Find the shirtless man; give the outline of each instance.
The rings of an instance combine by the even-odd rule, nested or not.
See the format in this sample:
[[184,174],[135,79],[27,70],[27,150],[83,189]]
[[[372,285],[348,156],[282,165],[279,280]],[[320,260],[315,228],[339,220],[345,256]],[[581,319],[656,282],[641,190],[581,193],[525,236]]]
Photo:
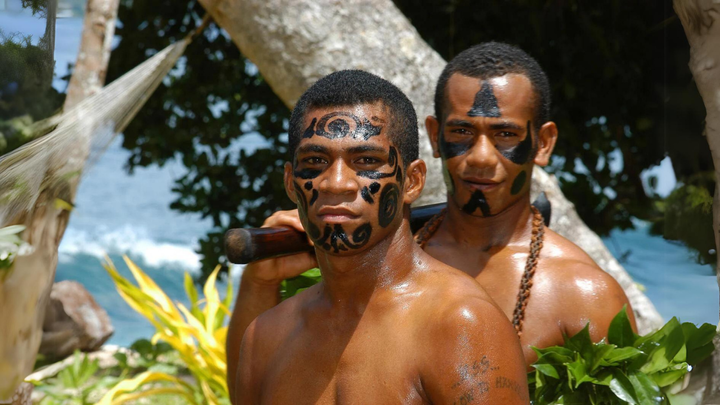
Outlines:
[[[514,331],[504,314],[471,277],[428,256],[413,240],[409,225],[410,205],[420,194],[425,182],[425,163],[418,159],[418,131],[414,107],[401,91],[390,83],[363,71],[341,71],[322,78],[301,97],[290,118],[289,150],[294,159],[285,165],[285,185],[288,195],[298,205],[300,222],[313,242],[317,259],[324,281],[263,313],[248,326],[241,343],[233,401],[237,404],[359,403],[374,404],[441,404],[460,403],[497,404],[528,404],[525,368],[520,347]],[[316,264],[305,255],[306,264]]]

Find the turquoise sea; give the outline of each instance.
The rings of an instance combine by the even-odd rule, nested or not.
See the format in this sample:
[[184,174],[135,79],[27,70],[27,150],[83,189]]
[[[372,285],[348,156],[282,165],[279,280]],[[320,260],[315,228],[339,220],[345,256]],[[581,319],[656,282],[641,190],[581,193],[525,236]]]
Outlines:
[[[75,280],[83,283],[110,315],[116,331],[109,343],[127,345],[139,338],[150,338],[154,332],[152,326],[125,303],[116,291],[110,278],[100,264],[105,251],[124,274],[130,276],[120,256],[126,253],[151,276],[174,299],[184,301],[183,271],[198,272],[198,257],[195,251],[197,240],[211,228],[211,223],[195,215],[181,214],[171,211],[168,206],[173,199],[171,191],[173,180],[183,173],[182,165],[171,163],[163,167],[138,168],[132,177],[122,168],[129,153],[120,147],[120,139],[116,139],[107,151],[90,170],[85,173],[77,197],[76,206],[61,245],[56,280]],[[646,293],[666,319],[677,315],[681,321],[718,323],[718,286],[711,266],[694,264],[687,248],[648,234],[646,224],[639,222],[634,230],[612,232],[605,241],[615,256],[628,258],[623,264],[637,282],[646,287]],[[57,20],[56,77],[64,76],[68,63],[74,63],[79,43],[82,19],[78,16]],[[0,10],[0,28],[5,32],[21,32],[32,35],[36,41],[43,34],[44,22],[17,8],[13,12]],[[240,267],[233,269],[231,279],[236,292]],[[54,86],[61,89],[65,84],[57,79]],[[223,281],[218,287],[223,291],[226,285]]]

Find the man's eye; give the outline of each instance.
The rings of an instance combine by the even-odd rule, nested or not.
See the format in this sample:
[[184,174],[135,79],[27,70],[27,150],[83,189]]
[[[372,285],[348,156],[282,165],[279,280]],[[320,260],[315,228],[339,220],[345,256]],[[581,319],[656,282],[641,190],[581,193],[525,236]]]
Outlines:
[[304,159],[304,161],[309,164],[314,165],[323,164],[325,160],[319,157],[311,157]]
[[362,157],[357,160],[357,164],[370,165],[379,163],[379,160],[375,158],[371,157]]
[[467,129],[463,128],[454,128],[456,129],[452,129],[451,132],[456,134],[465,135],[472,134]]
[[501,132],[497,135],[504,138],[515,137],[517,136],[517,134],[510,132],[505,131]]

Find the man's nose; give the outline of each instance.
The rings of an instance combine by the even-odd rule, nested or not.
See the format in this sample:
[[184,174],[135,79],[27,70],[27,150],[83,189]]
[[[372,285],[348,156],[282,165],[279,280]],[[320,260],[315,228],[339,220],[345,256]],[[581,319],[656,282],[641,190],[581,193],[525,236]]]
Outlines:
[[337,195],[350,194],[357,194],[359,187],[356,179],[357,175],[356,172],[349,167],[340,159],[337,159],[326,172],[326,174],[318,185],[319,191]]
[[470,150],[466,162],[470,166],[478,168],[495,167],[498,162],[497,150],[492,140],[487,135],[480,135],[477,140]]

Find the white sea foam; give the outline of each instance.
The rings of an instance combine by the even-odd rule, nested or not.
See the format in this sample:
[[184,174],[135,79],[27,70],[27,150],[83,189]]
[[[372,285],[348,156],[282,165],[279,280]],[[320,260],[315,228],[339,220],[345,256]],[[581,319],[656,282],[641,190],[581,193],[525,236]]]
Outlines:
[[68,228],[59,247],[59,261],[66,262],[72,260],[73,255],[84,254],[101,258],[106,254],[126,254],[134,258],[142,260],[143,265],[157,267],[172,267],[197,273],[200,267],[200,257],[195,251],[197,243],[187,245],[162,242],[152,239],[147,232],[126,226],[115,230],[92,232],[82,231]]

